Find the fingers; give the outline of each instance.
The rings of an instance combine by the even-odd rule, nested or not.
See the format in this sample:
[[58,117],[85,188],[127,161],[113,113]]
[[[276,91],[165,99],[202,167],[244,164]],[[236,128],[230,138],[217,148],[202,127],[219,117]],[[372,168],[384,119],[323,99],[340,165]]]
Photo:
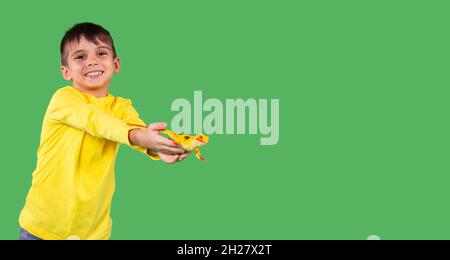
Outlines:
[[174,141],[164,137],[158,134],[154,136],[154,141],[160,145],[166,146],[174,148],[180,148],[180,146],[176,144],[175,143]]
[[186,152],[185,153],[180,155],[178,159],[178,161],[180,161],[186,158],[189,154],[190,153]]
[[178,161],[179,159],[179,155],[174,155],[169,158],[167,158],[166,162],[169,163],[174,163]]
[[180,155],[185,153],[185,150],[180,148],[176,148],[165,146],[161,146],[160,150],[159,148],[158,150],[163,153],[173,155]]
[[167,123],[163,122],[156,122],[158,123],[153,123],[148,126],[148,129],[157,131],[162,130],[163,130],[167,127]]
[[160,157],[160,159],[166,163],[171,164],[182,161],[184,159],[191,153],[187,152],[186,152],[180,155],[172,155],[160,152],[158,152],[158,154]]
[[178,161],[179,157],[179,155],[170,155],[162,153],[159,152],[158,155],[159,155],[161,160],[165,162],[165,163],[172,164]]

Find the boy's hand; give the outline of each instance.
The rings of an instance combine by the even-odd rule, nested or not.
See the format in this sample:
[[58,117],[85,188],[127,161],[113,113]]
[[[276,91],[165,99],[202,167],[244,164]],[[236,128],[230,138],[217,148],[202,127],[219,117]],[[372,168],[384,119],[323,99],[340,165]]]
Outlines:
[[171,155],[159,152],[157,154],[159,155],[160,159],[166,163],[170,164],[175,163],[181,161],[186,158],[189,154],[190,153],[186,152],[180,155]]
[[[162,129],[163,131],[167,125],[166,123],[154,123],[149,125],[147,129],[143,130],[139,129],[134,129],[130,130],[129,135],[129,139],[131,144],[136,145],[147,148],[155,152],[165,154],[162,156],[170,162],[174,161],[174,162],[179,160],[181,155],[186,153],[186,151],[173,141],[160,135],[159,133]],[[170,155],[175,155],[175,157],[168,156]]]

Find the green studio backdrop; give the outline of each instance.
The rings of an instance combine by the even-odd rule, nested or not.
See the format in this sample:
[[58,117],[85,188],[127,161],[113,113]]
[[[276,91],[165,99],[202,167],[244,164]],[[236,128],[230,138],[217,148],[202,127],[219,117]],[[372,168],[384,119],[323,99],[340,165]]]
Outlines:
[[18,217],[31,182],[31,174],[35,167],[41,124],[49,99],[56,89],[66,85],[60,74],[59,43],[65,31],[75,23],[89,21],[100,24],[112,32],[122,64],[122,71],[113,79],[111,94],[130,98],[146,122],[171,121],[176,114],[170,106],[178,98],[186,98],[194,105],[194,90],[202,91],[203,100],[214,98],[223,102],[227,99],[279,99],[279,142],[275,145],[260,146],[260,134],[210,135],[210,144],[202,149],[207,161],[203,162],[191,156],[181,164],[169,165],[153,161],[125,146],[121,146],[116,165],[116,191],[112,206],[113,230],[112,239],[367,239],[371,234],[383,239],[450,239],[450,117],[449,63],[450,59],[450,3],[446,1],[387,0],[297,1],[230,0],[226,1],[193,0],[189,1],[79,1],[69,4],[53,1],[2,1],[0,5],[1,51],[1,110],[0,239],[18,239]]

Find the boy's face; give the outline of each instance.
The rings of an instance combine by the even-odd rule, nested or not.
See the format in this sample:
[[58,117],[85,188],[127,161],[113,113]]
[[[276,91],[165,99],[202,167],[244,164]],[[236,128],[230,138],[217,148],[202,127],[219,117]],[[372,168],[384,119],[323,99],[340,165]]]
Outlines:
[[98,97],[107,95],[110,82],[114,73],[120,72],[120,61],[118,57],[114,58],[113,55],[113,51],[109,43],[99,42],[98,45],[88,41],[83,36],[79,42],[72,42],[68,44],[67,51],[67,66],[61,66],[61,71],[65,80],[72,80],[73,86],[83,92],[86,92],[94,95]]

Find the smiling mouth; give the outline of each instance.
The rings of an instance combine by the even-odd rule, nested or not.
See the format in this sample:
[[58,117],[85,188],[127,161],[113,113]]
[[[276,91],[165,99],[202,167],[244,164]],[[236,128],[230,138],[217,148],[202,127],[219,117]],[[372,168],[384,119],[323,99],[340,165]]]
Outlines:
[[100,76],[103,75],[104,71],[98,70],[94,71],[92,71],[85,74],[83,74],[87,77],[91,78],[95,78]]

